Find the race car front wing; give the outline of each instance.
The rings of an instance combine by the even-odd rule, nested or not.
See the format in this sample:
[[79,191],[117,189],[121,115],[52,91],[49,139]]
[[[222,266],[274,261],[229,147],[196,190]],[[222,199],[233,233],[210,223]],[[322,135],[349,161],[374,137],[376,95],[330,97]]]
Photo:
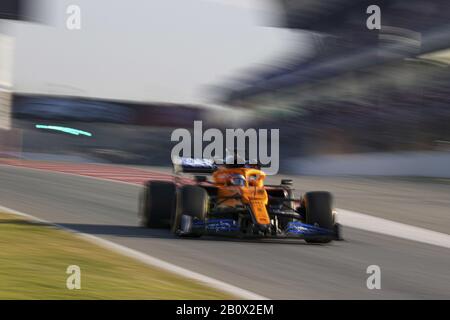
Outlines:
[[[186,235],[198,234],[207,235],[221,235],[226,236],[235,235],[233,236],[243,235],[240,227],[238,221],[232,219],[210,218],[203,221],[187,215],[182,215],[181,219],[180,228],[177,234],[181,236]],[[332,230],[321,228],[317,226],[306,224],[299,221],[294,221],[288,223],[285,229],[275,234],[266,234],[263,236],[258,236],[264,238],[287,238],[306,239],[310,238],[319,239],[325,239],[340,240],[341,236],[340,225],[336,224],[334,229]]]

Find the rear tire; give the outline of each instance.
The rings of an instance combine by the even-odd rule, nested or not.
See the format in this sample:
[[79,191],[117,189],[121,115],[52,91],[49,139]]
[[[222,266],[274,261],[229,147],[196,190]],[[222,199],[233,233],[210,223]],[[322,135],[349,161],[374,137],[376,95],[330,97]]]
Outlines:
[[[329,192],[319,191],[314,192],[310,192],[306,193],[303,197],[303,205],[305,209],[305,223],[329,230],[334,230],[334,218],[332,208],[332,203],[333,201],[332,196]],[[331,239],[317,239],[312,238],[308,239],[305,239],[306,242],[311,243],[327,243],[331,241]]]
[[[176,213],[173,220],[172,225],[172,232],[176,234],[180,227],[181,217],[183,215],[187,215],[200,220],[204,221],[206,217],[209,207],[209,197],[207,191],[203,188],[198,186],[186,185],[179,189]],[[194,233],[188,236],[201,236]]]
[[174,213],[176,206],[176,186],[173,182],[155,181],[153,182],[148,182],[145,186],[140,198],[140,214],[142,226],[149,228],[170,228],[170,220]]

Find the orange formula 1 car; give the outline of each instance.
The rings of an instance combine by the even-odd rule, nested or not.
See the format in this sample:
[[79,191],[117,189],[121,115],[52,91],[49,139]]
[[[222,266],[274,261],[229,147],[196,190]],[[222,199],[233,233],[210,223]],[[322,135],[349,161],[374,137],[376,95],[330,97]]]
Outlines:
[[287,238],[299,238],[311,243],[324,243],[340,239],[340,227],[335,221],[335,213],[332,209],[332,197],[330,193],[322,191],[309,192],[298,198],[293,197],[292,180],[282,180],[280,185],[264,185],[265,174],[258,165],[245,164],[217,165],[212,160],[200,159],[183,159],[175,167],[176,174],[185,173],[194,174],[194,184],[182,184],[174,182],[151,181],[147,182],[140,200],[140,217],[143,226],[150,228],[170,228],[174,234],[183,237],[198,237],[204,235],[224,235],[240,237]]

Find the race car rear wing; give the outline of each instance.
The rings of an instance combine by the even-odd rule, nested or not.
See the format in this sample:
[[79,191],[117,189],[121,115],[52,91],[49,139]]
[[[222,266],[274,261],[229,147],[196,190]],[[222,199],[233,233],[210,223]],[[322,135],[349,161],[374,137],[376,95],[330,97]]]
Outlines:
[[173,160],[174,170],[175,173],[190,173],[209,174],[213,173],[217,169],[217,165],[215,164],[213,160],[208,159],[190,158],[178,158]]

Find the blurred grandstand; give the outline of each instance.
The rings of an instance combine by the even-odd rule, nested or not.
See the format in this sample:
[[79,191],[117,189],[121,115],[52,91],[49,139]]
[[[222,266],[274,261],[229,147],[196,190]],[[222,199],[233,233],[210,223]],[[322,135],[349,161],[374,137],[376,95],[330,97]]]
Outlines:
[[[247,82],[236,82],[233,87],[224,88],[221,103],[225,103],[250,114],[250,119],[256,119],[261,127],[280,127],[282,158],[309,155],[446,149],[450,140],[450,32],[450,2],[446,0],[385,0],[381,1],[323,0],[312,1],[302,0],[276,0],[283,9],[284,17],[279,26],[308,32],[315,47],[315,54],[307,58],[294,56],[275,68],[263,68]],[[376,3],[381,9],[381,30],[370,30],[366,27],[367,7]]]

